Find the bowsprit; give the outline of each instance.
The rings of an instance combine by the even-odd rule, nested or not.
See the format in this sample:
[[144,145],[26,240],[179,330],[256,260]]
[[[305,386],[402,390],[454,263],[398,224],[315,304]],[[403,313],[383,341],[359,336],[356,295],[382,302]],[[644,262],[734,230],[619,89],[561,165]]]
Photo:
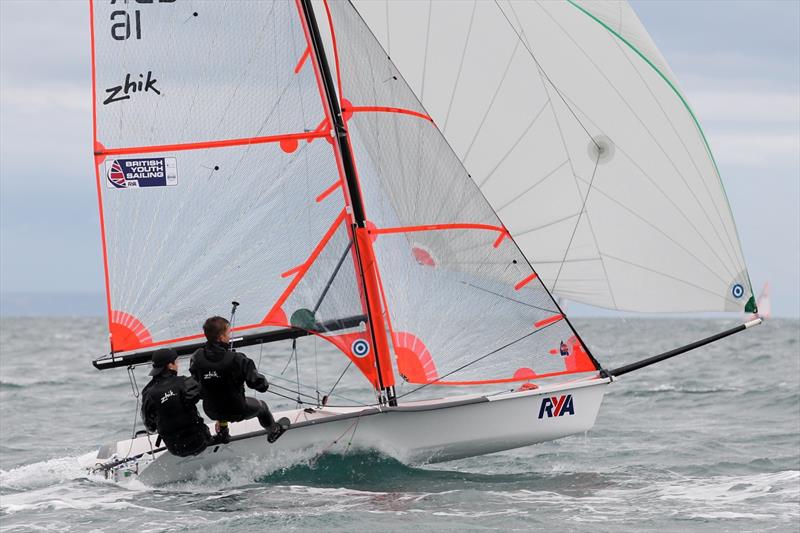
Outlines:
[[546,415],[548,417],[556,417],[566,415],[564,414],[574,415],[574,408],[573,399],[571,394],[554,397],[545,397],[542,400],[538,417],[540,419]]

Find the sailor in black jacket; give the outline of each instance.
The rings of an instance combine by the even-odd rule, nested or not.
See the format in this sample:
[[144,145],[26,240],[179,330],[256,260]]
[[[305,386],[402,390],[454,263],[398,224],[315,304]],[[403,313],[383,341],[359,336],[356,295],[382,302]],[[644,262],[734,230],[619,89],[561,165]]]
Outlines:
[[200,399],[200,389],[196,381],[190,377],[178,375],[177,353],[172,349],[160,349],[153,354],[153,368],[150,374],[154,378],[143,388],[142,415],[146,429],[151,432],[157,431],[170,453],[182,457],[199,454],[207,447],[211,440],[210,430],[197,411],[196,405]]
[[230,335],[230,324],[225,318],[216,316],[206,320],[203,329],[208,342],[202,347],[195,351],[191,358],[190,373],[200,385],[204,411],[211,418],[216,420],[218,437],[221,442],[229,441],[228,421],[239,421],[257,417],[262,427],[269,430],[268,440],[273,443],[287,427],[283,419],[276,423],[266,403],[245,395],[244,385],[259,392],[266,392],[269,385],[266,378],[257,371],[255,363],[243,354],[229,349]]

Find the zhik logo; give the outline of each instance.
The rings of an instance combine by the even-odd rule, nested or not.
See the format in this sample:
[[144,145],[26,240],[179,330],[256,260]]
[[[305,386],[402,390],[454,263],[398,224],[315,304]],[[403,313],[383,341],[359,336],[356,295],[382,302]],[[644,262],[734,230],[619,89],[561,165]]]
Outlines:
[[574,406],[571,394],[555,397],[545,397],[542,401],[538,417],[540,419],[546,415],[548,417],[555,417],[562,416],[566,414],[574,415]]
[[204,381],[205,380],[215,378],[219,378],[219,376],[216,371],[211,371],[207,373],[203,376]]
[[169,390],[162,396],[161,400],[160,400],[162,404],[166,402],[170,398],[176,396],[176,395],[173,390]]

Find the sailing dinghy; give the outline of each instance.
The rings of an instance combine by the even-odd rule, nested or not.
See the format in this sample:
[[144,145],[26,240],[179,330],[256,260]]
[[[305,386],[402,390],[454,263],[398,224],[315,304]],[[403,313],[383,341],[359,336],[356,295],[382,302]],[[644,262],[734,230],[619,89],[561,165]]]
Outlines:
[[[319,454],[341,440],[416,463],[444,461],[525,446],[589,430],[594,423],[606,388],[616,377],[759,324],[759,318],[691,344],[615,369],[603,369],[556,301],[561,298],[616,310],[651,312],[710,311],[757,312],[735,225],[710,148],[672,73],[631,8],[624,2],[449,1],[398,2],[282,0],[260,2],[90,1],[95,169],[105,271],[110,353],[93,361],[98,370],[127,367],[132,378],[158,348],[170,346],[186,357],[203,343],[198,324],[237,301],[236,349],[309,338],[330,344],[363,378],[364,390],[374,392],[372,405],[330,405],[322,398],[283,413],[293,424],[273,445],[255,420],[231,424],[232,442],[185,459],[166,453],[157,436],[143,435],[101,447],[90,466],[109,475],[134,475],[151,484],[186,479],[205,468],[251,458],[261,461],[300,449]],[[495,394],[468,394],[474,387],[495,388]],[[442,392],[437,399],[419,399],[422,390]]]

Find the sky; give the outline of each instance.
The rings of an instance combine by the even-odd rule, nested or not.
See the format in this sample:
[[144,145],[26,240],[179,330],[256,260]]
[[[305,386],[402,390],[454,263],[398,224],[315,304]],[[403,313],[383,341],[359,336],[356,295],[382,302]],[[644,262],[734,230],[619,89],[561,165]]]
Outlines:
[[[632,5],[673,69],[711,144],[727,190],[755,291],[770,282],[773,315],[799,317],[800,309],[800,1],[711,1],[631,0]],[[86,0],[39,1],[0,0],[0,292],[99,293],[104,289],[91,141],[91,101],[88,8]]]

